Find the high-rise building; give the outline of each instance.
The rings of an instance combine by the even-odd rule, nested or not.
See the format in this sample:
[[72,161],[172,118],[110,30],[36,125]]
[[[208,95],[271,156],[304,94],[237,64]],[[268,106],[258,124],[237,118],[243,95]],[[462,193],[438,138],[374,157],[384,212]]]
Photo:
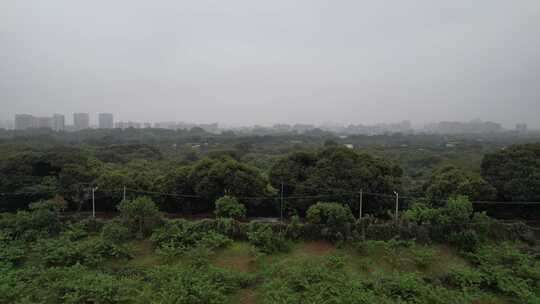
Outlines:
[[29,129],[34,127],[34,118],[32,115],[26,114],[16,114],[15,117],[15,129],[18,130],[24,130]]
[[77,131],[87,129],[89,128],[89,114],[87,113],[75,113],[73,114],[74,130]]
[[52,117],[34,117],[33,120],[33,128],[42,128],[53,129],[53,121]]
[[65,116],[60,114],[54,114],[52,118],[52,128],[53,130],[58,132],[60,131],[64,131],[65,129]]
[[114,121],[113,114],[109,113],[100,113],[99,116],[99,128],[102,129],[113,129],[114,127]]

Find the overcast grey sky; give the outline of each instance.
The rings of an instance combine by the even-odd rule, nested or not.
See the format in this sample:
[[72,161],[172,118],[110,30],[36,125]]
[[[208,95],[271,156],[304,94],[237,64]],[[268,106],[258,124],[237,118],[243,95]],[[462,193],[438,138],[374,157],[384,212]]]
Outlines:
[[95,118],[98,112],[113,112],[118,120],[155,121],[174,120],[236,124],[317,123],[328,121],[343,123],[368,123],[410,120],[418,124],[437,120],[468,120],[476,118],[501,122],[508,126],[521,121],[540,128],[540,1],[536,0],[369,1],[311,0],[238,0],[154,1],[0,0],[0,119],[12,118],[15,113],[47,115],[57,112],[69,115],[76,111],[90,112]]

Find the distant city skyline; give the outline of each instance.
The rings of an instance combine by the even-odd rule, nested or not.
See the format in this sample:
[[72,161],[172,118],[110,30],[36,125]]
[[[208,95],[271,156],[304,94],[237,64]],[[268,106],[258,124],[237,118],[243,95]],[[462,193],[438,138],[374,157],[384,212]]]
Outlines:
[[278,132],[283,131],[287,132],[294,131],[304,132],[317,129],[343,134],[362,134],[409,133],[423,132],[444,134],[479,133],[497,133],[505,131],[514,131],[520,134],[525,134],[531,131],[540,131],[530,127],[525,123],[516,123],[510,128],[505,128],[501,123],[476,119],[468,121],[443,121],[425,124],[421,127],[413,125],[411,121],[407,120],[391,123],[363,124],[344,124],[328,122],[320,124],[305,124],[299,123],[293,124],[275,123],[271,125],[244,125],[234,126],[215,123],[195,123],[179,121],[140,122],[136,121],[115,121],[115,115],[111,113],[98,113],[97,118],[97,124],[91,124],[91,113],[73,112],[73,125],[65,124],[65,116],[57,113],[51,116],[44,116],[40,117],[29,114],[16,114],[12,124],[0,122],[0,129],[10,125],[17,130],[23,130],[35,128],[49,128],[55,131],[78,131],[91,128],[104,129],[150,128],[171,129],[189,129],[198,127],[210,132],[214,133],[226,130],[255,130],[259,128],[271,129]]
[[[167,122],[183,122],[197,124],[217,123],[222,126],[236,127],[253,126],[258,125],[268,127],[278,124],[288,124],[292,125],[297,124],[328,125],[340,125],[361,124],[365,125],[388,124],[397,123],[403,121],[410,121],[415,129],[422,128],[427,125],[444,121],[447,122],[468,122],[476,120],[489,121],[501,124],[505,129],[514,129],[517,124],[527,124],[529,128],[536,129],[540,129],[540,122],[536,121],[532,123],[522,120],[508,121],[506,122],[488,119],[484,119],[480,117],[474,117],[470,119],[449,119],[422,121],[415,121],[411,119],[403,119],[392,121],[379,121],[370,119],[365,121],[340,121],[324,120],[312,122],[313,121],[283,121],[279,120],[275,121],[247,123],[206,120],[197,120],[181,118],[175,119],[161,119],[158,117],[154,119],[141,119],[125,118],[129,116],[123,114],[103,111],[91,112],[76,111],[72,113],[59,112],[65,116],[65,125],[74,125],[73,114],[80,113],[85,113],[89,114],[89,126],[99,127],[99,114],[112,114],[114,123],[119,122],[130,122],[149,123],[153,124]],[[43,117],[52,116],[52,114],[44,111],[38,112],[29,111],[27,112],[19,112],[9,116],[4,113],[0,114],[0,121],[9,121],[14,122],[14,116],[18,114],[29,114],[38,117]]]
[[[368,123],[369,122],[348,122],[324,121],[316,123],[306,122],[281,122],[259,123],[250,124],[232,123],[226,123],[218,121],[208,121],[176,120],[169,120],[163,119],[159,120],[149,120],[119,119],[120,114],[105,112],[98,112],[92,113],[79,111],[69,114],[59,114],[64,116],[66,126],[74,126],[74,115],[79,114],[88,114],[88,127],[100,128],[100,115],[111,115],[111,117],[106,119],[111,119],[113,128],[116,128],[116,124],[138,123],[142,126],[145,124],[150,124],[153,126],[156,124],[176,123],[199,124],[211,124],[216,123],[223,127],[232,128],[251,127],[255,126],[272,127],[276,125],[287,125],[304,124],[318,126],[330,126],[367,125],[394,124],[406,121],[411,123],[413,129],[423,129],[430,125],[442,122],[457,122],[464,123],[476,121],[499,123],[504,129],[514,129],[519,125],[525,124],[528,129],[540,130],[540,126],[535,128],[535,124],[530,124],[524,121],[517,121],[506,124],[498,121],[476,118],[468,120],[450,120],[430,121],[423,123],[406,119],[397,121]],[[30,114],[34,112],[16,113],[10,118],[4,119],[0,119],[0,121],[14,123],[15,121],[14,117],[21,114],[30,115],[37,117],[43,117],[54,116],[50,113],[46,113],[42,115]],[[58,115],[58,113],[53,114]]]

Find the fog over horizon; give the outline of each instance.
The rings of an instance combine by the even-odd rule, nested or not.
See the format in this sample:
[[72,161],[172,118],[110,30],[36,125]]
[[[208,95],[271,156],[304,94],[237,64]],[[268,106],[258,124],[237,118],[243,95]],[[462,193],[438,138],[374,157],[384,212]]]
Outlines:
[[18,1],[0,0],[0,120],[13,119],[13,114],[24,113],[38,115],[65,114],[69,123],[73,112],[90,112],[94,123],[99,112],[115,113],[115,120],[150,121],[217,122],[228,125],[268,125],[276,123],[320,123],[363,124],[387,123],[411,120],[416,126],[435,121],[469,121],[477,118],[501,123],[509,129],[516,123],[528,123],[530,128],[540,128],[540,0],[511,1],[495,0],[464,1],[372,1],[288,0],[262,1],[235,0],[163,1],[67,1]]

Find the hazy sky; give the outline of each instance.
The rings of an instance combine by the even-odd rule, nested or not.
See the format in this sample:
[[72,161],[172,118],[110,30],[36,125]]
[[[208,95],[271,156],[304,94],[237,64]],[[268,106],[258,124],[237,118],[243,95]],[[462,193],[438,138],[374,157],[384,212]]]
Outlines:
[[69,116],[76,111],[90,112],[95,118],[99,112],[113,112],[116,120],[154,121],[174,120],[236,124],[267,124],[285,122],[321,123],[327,121],[346,123],[368,123],[408,120],[418,123],[441,120],[468,120],[476,118],[501,122],[508,126],[521,121],[540,128],[540,1],[536,0],[369,1],[313,0],[238,0],[154,1],[0,0],[0,119],[10,119],[16,113],[47,115],[58,112]]

